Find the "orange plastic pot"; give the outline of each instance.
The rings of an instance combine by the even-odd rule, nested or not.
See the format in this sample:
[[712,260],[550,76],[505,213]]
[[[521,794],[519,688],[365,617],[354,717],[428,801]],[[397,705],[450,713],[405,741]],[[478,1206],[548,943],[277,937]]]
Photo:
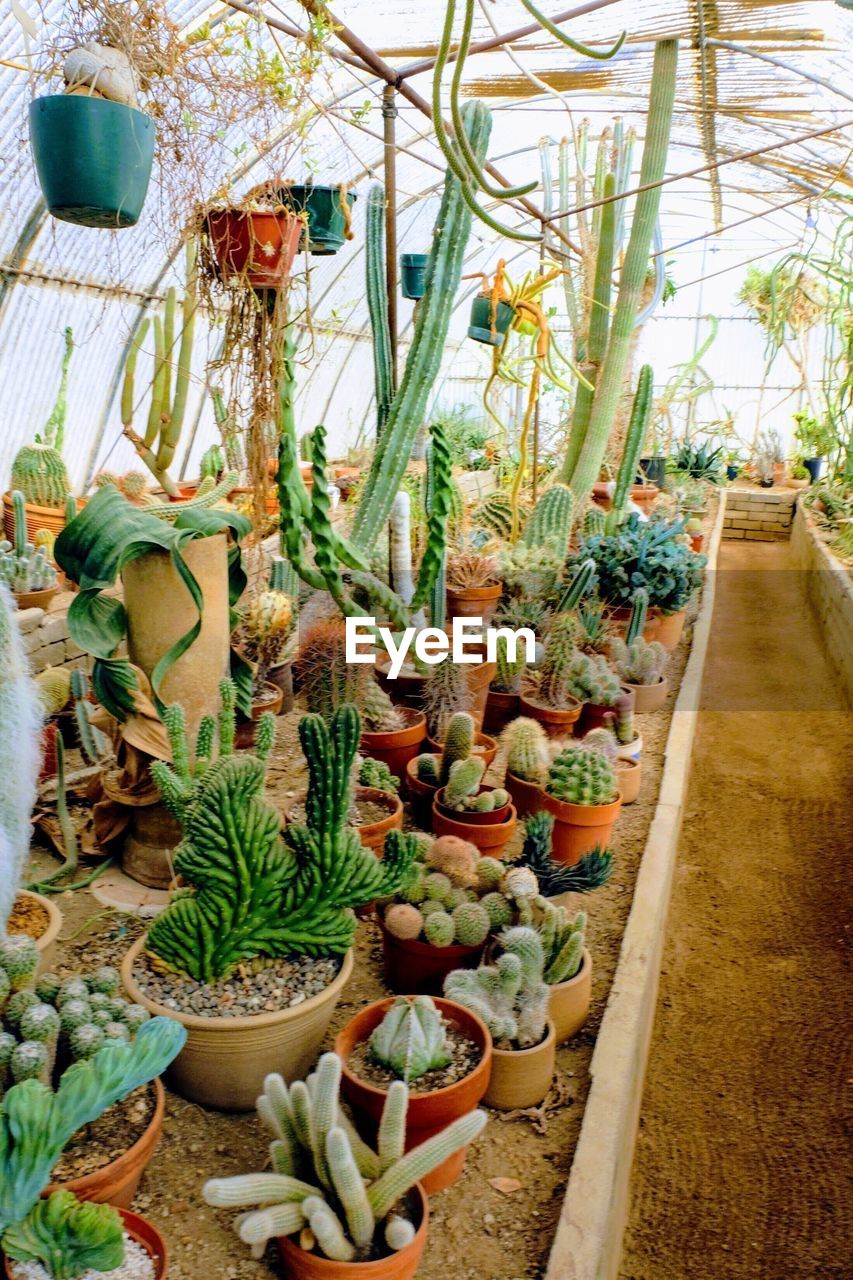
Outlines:
[[483,956],[486,943],[476,946],[464,946],[456,943],[446,947],[437,947],[418,939],[401,939],[391,934],[385,927],[382,918],[378,915],[383,941],[383,973],[385,984],[390,990],[400,994],[425,994],[436,996],[441,994],[447,974],[458,968],[476,968]]
[[640,760],[635,759],[623,758],[616,761],[616,771],[617,783],[624,805],[634,803],[638,798],[641,786],[642,768]]
[[542,794],[542,808],[554,817],[552,841],[552,859],[568,865],[575,865],[584,854],[597,846],[604,848],[608,846],[613,826],[619,813],[622,801],[620,793],[614,801],[604,805],[578,805],[560,800],[543,789]]
[[240,276],[250,288],[277,289],[286,283],[297,251],[304,223],[299,216],[288,210],[273,212],[247,212],[236,209],[213,210],[207,217],[207,227],[220,275],[224,280]]
[[549,1000],[549,1015],[554,1025],[557,1045],[561,1044],[576,1034],[587,1021],[591,1000],[592,972],[592,959],[589,951],[584,947],[581,967],[572,979],[551,986]]
[[701,553],[704,541],[704,533],[701,532],[690,534],[690,545],[693,552],[697,554]]
[[[121,1217],[124,1233],[143,1248],[152,1260],[154,1269],[154,1280],[165,1280],[168,1275],[168,1264],[169,1258],[167,1245],[164,1238],[154,1225],[140,1215],[124,1207],[116,1206]],[[11,1268],[15,1265],[3,1255],[3,1273],[7,1280],[16,1280],[16,1272]]]
[[450,622],[455,618],[482,618],[484,625],[488,625],[492,619],[503,591],[502,582],[497,584],[480,587],[455,588],[448,586],[446,590],[447,606],[447,617]]
[[155,1108],[149,1124],[139,1139],[120,1156],[102,1168],[80,1177],[66,1182],[49,1184],[41,1193],[43,1199],[59,1189],[70,1191],[81,1200],[108,1204],[125,1209],[129,1208],[136,1194],[143,1172],[150,1161],[160,1139],[165,1106],[165,1091],[159,1078],[155,1078],[153,1082],[155,1093]]
[[506,725],[519,715],[519,694],[502,692],[490,688],[487,695],[486,707],[484,716],[483,727],[486,733],[500,733]]
[[682,609],[673,613],[667,614],[658,613],[659,623],[658,630],[655,638],[671,653],[678,645],[682,636],[686,620],[686,609]]
[[505,777],[505,786],[511,796],[518,817],[523,818],[543,808],[541,785],[518,777],[507,770]]
[[[498,743],[494,738],[481,732],[475,734],[472,754],[482,758],[487,771],[497,755]],[[425,740],[425,750],[432,753],[442,754],[442,744],[428,736]]]
[[[504,848],[514,833],[517,817],[514,805],[510,804],[498,812],[507,814],[504,820],[496,823],[470,822],[454,817],[440,805],[436,795],[432,807],[432,831],[436,836],[454,835],[475,845],[480,851],[482,855],[500,858]],[[480,819],[493,816],[480,814],[475,816]]]
[[407,722],[404,728],[388,732],[380,732],[364,730],[361,736],[361,750],[363,755],[384,762],[393,774],[401,779],[405,776],[407,763],[421,753],[423,742],[426,736],[426,722],[424,714],[412,708],[404,707],[399,710]]
[[664,705],[669,691],[668,679],[664,675],[653,685],[639,685],[626,683],[624,688],[632,690],[634,694],[634,714],[644,714],[654,712]]
[[[418,1093],[418,1081],[412,1081],[406,1118],[405,1150],[409,1150],[440,1132],[456,1119],[476,1109],[486,1091],[491,1073],[492,1042],[489,1030],[479,1017],[463,1006],[443,998],[436,998],[435,1003],[444,1020],[477,1044],[481,1054],[479,1062],[466,1077],[446,1087]],[[349,1068],[348,1061],[357,1045],[367,1040],[386,1014],[394,1000],[387,998],[370,1004],[349,1021],[336,1038],[334,1049],[342,1061],[342,1091],[360,1120],[365,1121],[363,1136],[373,1145],[387,1095],[386,1089],[365,1082]],[[431,1195],[443,1190],[457,1180],[465,1164],[467,1148],[462,1148],[423,1179],[424,1190]]]
[[512,1110],[540,1105],[550,1088],[556,1062],[556,1034],[553,1022],[549,1017],[545,1038],[538,1045],[518,1050],[493,1048],[492,1071],[488,1089],[483,1099],[487,1106],[502,1110]]
[[576,699],[571,699],[571,705],[565,708],[552,708],[540,703],[528,695],[521,694],[519,698],[519,712],[523,716],[535,719],[540,723],[548,737],[555,738],[571,736],[573,732],[573,727],[581,716],[582,703]]
[[429,1209],[426,1195],[421,1185],[417,1184],[409,1194],[416,1199],[415,1219],[420,1221],[413,1240],[402,1249],[381,1259],[365,1262],[341,1262],[332,1260],[302,1249],[296,1240],[290,1237],[278,1237],[277,1241],[284,1273],[287,1280],[412,1280],[417,1270],[427,1240]]

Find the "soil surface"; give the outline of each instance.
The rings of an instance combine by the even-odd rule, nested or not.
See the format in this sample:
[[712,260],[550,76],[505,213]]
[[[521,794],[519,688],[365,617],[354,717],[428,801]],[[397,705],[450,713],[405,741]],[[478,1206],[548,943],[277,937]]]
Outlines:
[[851,1200],[845,1122],[849,1117],[849,1015],[844,1017],[845,947],[850,926],[848,860],[853,844],[850,713],[839,694],[787,544],[749,543],[723,543],[711,637],[635,1162],[631,1210],[621,1269],[622,1280],[837,1280],[853,1275],[849,1236]]
[[93,1122],[80,1129],[69,1141],[51,1175],[52,1181],[67,1182],[94,1172],[124,1154],[144,1133],[155,1111],[156,1099],[153,1083],[142,1086],[112,1106]]

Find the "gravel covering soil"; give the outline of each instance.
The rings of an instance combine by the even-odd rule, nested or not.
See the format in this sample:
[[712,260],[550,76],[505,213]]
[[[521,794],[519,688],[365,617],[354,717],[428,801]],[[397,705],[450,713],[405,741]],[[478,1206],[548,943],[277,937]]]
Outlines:
[[159,971],[153,968],[150,959],[143,953],[134,965],[134,976],[143,992],[149,999],[170,1009],[202,1017],[236,1017],[273,1012],[296,1006],[325,990],[340,972],[341,957],[318,958],[296,957],[277,960],[261,968],[239,966],[229,979],[212,985],[198,982],[182,974]]
[[[121,1266],[107,1272],[98,1270],[88,1269],[80,1276],[78,1280],[138,1280],[155,1280],[155,1264],[145,1249],[125,1233],[125,1257]],[[50,1274],[40,1262],[8,1262],[14,1280],[51,1280]]]
[[45,932],[49,925],[50,917],[44,905],[36,900],[22,895],[16,897],[8,922],[7,929],[8,934],[25,934],[34,939],[40,938]]
[[156,1103],[153,1085],[148,1084],[140,1087],[105,1111],[100,1117],[80,1130],[71,1138],[51,1175],[51,1180],[63,1183],[95,1172],[124,1154],[142,1136],[154,1113]]
[[[389,805],[384,805],[374,801],[367,801],[361,800],[351,805],[348,816],[350,825],[359,827],[384,821],[391,815],[394,807],[391,802],[397,797],[389,795]],[[301,824],[305,822],[306,813],[304,804],[300,802],[292,807],[289,811],[287,817],[288,822],[294,824]]]
[[[414,1095],[444,1088],[456,1083],[474,1070],[482,1055],[478,1045],[470,1038],[451,1026],[447,1030],[446,1043],[452,1059],[446,1066],[433,1069],[410,1082],[410,1093]],[[366,1083],[381,1088],[386,1088],[398,1077],[395,1072],[372,1058],[368,1039],[357,1043],[348,1059],[348,1066],[353,1073]]]

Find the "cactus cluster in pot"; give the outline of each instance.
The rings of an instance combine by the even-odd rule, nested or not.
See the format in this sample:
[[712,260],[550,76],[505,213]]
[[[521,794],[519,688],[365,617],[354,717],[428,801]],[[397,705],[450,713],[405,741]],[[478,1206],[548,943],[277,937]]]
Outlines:
[[569,665],[568,688],[572,695],[582,702],[608,707],[614,706],[622,693],[620,682],[604,656],[600,654],[585,654],[576,648],[571,655]]
[[527,782],[540,783],[544,780],[550,761],[547,736],[541,725],[536,721],[526,717],[519,717],[507,727],[501,737],[501,742],[506,752],[506,764],[507,772]]
[[548,793],[562,802],[578,805],[606,805],[612,803],[617,797],[615,772],[612,764],[602,752],[585,748],[581,745],[572,745],[565,748],[554,760],[549,768],[546,787]]
[[549,987],[544,978],[545,952],[537,929],[531,925],[517,925],[503,931],[496,939],[502,951],[494,965],[482,965],[474,970],[455,970],[445,978],[444,989],[445,996],[463,1005],[479,1016],[489,1028],[497,1047],[522,1049],[538,1045],[544,1038],[548,1019]]
[[536,875],[542,895],[546,898],[567,892],[587,893],[609,882],[613,869],[613,854],[607,849],[596,847],[587,852],[572,866],[552,859],[552,846],[554,819],[548,812],[540,811],[527,816],[526,829],[519,865],[529,869]]
[[575,639],[577,623],[571,613],[560,613],[553,619],[546,639],[542,659],[537,668],[535,686],[535,698],[538,703],[554,709],[564,709],[572,705],[577,696],[573,691],[575,683]]
[[49,589],[57,585],[57,570],[49,560],[46,547],[28,541],[24,496],[18,489],[12,493],[14,520],[14,543],[6,539],[0,542],[0,579],[6,582],[13,594],[22,594]]
[[391,771],[385,762],[368,757],[362,759],[358,765],[357,773],[358,785],[386,792],[391,795],[396,795],[399,790],[399,780]]
[[255,1210],[240,1213],[235,1226],[240,1237],[259,1257],[270,1238],[299,1235],[300,1244],[320,1256],[344,1263],[375,1260],[401,1250],[412,1242],[420,1225],[409,1216],[405,1198],[418,1181],[479,1135],[487,1120],[481,1110],[468,1113],[425,1142],[404,1153],[408,1087],[401,1079],[391,1083],[378,1129],[377,1150],[373,1150],[359,1136],[340,1104],[341,1061],[335,1053],[322,1054],[315,1072],[305,1081],[297,1081],[288,1087],[279,1075],[268,1076],[257,1105],[260,1118],[275,1136],[270,1146],[271,1171],[208,1180],[203,1189],[204,1199],[212,1206]]
[[503,808],[510,803],[510,795],[504,788],[494,788],[490,790],[480,790],[483,776],[485,772],[485,761],[475,756],[471,756],[466,759],[454,761],[450,767],[447,781],[439,794],[440,803],[447,809],[459,812],[482,813],[490,813]]
[[619,638],[612,639],[610,649],[613,664],[619,677],[624,683],[648,686],[658,683],[662,678],[669,659],[669,654],[665,647],[657,641],[648,642],[639,636],[629,644]]
[[442,752],[440,758],[428,752],[416,757],[415,769],[418,779],[434,787],[445,786],[449,780],[451,768],[455,765],[476,758],[472,755],[476,735],[473,718],[465,711],[455,713],[447,720],[442,741]]
[[448,1045],[446,1025],[433,1000],[424,994],[409,998],[402,996],[396,998],[370,1036],[369,1051],[371,1058],[407,1084],[434,1070],[447,1066],[452,1057]]

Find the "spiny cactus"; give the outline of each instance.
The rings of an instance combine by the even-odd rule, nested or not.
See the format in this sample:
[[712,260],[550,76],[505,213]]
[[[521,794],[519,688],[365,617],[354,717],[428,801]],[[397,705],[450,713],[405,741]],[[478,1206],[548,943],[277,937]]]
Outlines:
[[35,676],[35,680],[45,717],[57,714],[65,708],[71,696],[71,670],[66,667],[49,667]]
[[16,934],[6,937],[0,944],[0,966],[7,974],[12,994],[33,986],[39,961],[39,952],[35,940],[24,934]]
[[477,970],[455,970],[444,981],[444,995],[462,1004],[483,1019],[496,1042],[507,1042],[519,1049],[538,1045],[545,1035],[548,1012],[549,990],[543,976],[545,958],[541,941],[536,930],[528,926],[516,926],[502,932],[497,939],[502,951],[495,965],[480,966]]
[[550,757],[547,744],[547,735],[539,722],[525,717],[519,717],[508,725],[501,737],[501,743],[506,752],[507,771],[517,777],[530,782],[542,782],[548,767]]
[[443,740],[450,720],[459,713],[467,711],[470,705],[471,698],[463,670],[449,658],[433,666],[424,687],[423,702],[429,736],[437,740]]
[[656,641],[647,642],[640,636],[629,644],[616,637],[611,643],[611,652],[612,660],[620,679],[626,683],[647,686],[656,684],[661,680],[669,659],[669,653],[663,645]]
[[568,682],[569,692],[581,702],[586,702],[599,706],[614,706],[621,693],[621,687],[618,679],[613,672],[604,656],[599,654],[589,655],[574,650],[570,656],[570,664]]
[[473,525],[483,528],[494,537],[502,541],[508,540],[510,536],[512,523],[512,511],[510,502],[507,496],[501,492],[491,495],[483,500],[473,508],[470,519]]
[[585,749],[580,746],[570,746],[563,750],[551,764],[546,785],[547,792],[563,802],[581,805],[604,805],[612,803],[616,799],[617,791],[614,768],[602,753]]
[[405,878],[418,849],[415,839],[396,831],[389,833],[381,861],[361,845],[357,831],[347,826],[350,801],[349,781],[362,727],[356,708],[346,705],[334,713],[328,726],[321,716],[307,715],[299,724],[300,739],[309,769],[305,824],[289,823],[281,843],[278,812],[263,799],[265,762],[251,754],[224,755],[193,777],[178,777],[178,802],[173,805],[175,773],[166,766],[156,770],[156,781],[185,833],[174,864],[189,888],[156,919],[148,935],[148,951],[172,968],[208,984],[223,978],[241,961],[296,953],[313,955],[344,954],[351,945],[356,924],[352,908],[392,894]]
[[485,769],[484,761],[474,756],[455,762],[449,771],[448,780],[443,791],[443,801],[449,808],[461,808],[477,794]]
[[57,584],[57,570],[50,562],[44,546],[37,550],[34,544],[27,541],[27,528],[23,493],[16,489],[12,495],[15,532],[14,544],[6,540],[0,541],[0,580],[5,581],[15,594],[49,589]]
[[247,659],[256,664],[254,680],[256,692],[261,690],[271,668],[280,662],[290,635],[292,620],[292,604],[288,596],[281,592],[269,589],[259,593],[251,599],[241,619],[240,634]]
[[559,709],[568,707],[575,696],[573,684],[574,639],[576,632],[576,622],[571,614],[563,613],[553,619],[546,641],[542,660],[537,670],[536,689],[536,699],[546,706]]
[[384,919],[385,926],[389,933],[402,940],[413,940],[418,937],[424,926],[424,915],[415,905],[407,903],[397,903],[388,907]]
[[464,946],[478,946],[485,942],[492,927],[490,917],[486,909],[478,902],[464,902],[454,908],[452,913],[455,941]]
[[525,545],[531,548],[547,546],[553,541],[562,555],[566,554],[571,533],[574,508],[574,496],[571,490],[564,485],[558,484],[547,490],[538,501],[524,527],[522,538]]
[[439,760],[434,754],[425,753],[418,756],[415,762],[417,778],[429,785],[436,787],[441,786]]
[[375,183],[369,188],[366,205],[365,243],[366,291],[372,333],[376,408],[376,438],[381,438],[394,393],[390,333],[389,329],[387,285],[385,275],[384,237],[385,233],[385,191],[381,184]]
[[72,329],[68,326],[64,332],[65,347],[62,361],[60,383],[54,406],[43,431],[34,444],[24,446],[13,459],[11,474],[11,489],[21,491],[25,501],[34,505],[62,509],[71,486],[67,470],[61,456],[62,452],[67,412],[67,391],[69,366],[74,346]]
[[396,998],[371,1035],[369,1045],[371,1057],[407,1083],[448,1064],[451,1058],[447,1045],[446,1029],[440,1013],[429,995]]
[[558,604],[558,613],[567,612],[575,610],[584,596],[591,590],[596,577],[595,561],[587,560],[580,563],[576,568]]
[[582,965],[587,916],[582,910],[572,918],[565,907],[546,901],[542,909],[542,918],[538,926],[538,930],[545,961],[544,980],[549,986],[567,981],[574,978]]
[[392,701],[388,692],[373,678],[366,680],[363,698],[363,713],[365,726],[370,732],[385,733],[395,732],[406,727],[407,722],[401,711]]
[[644,588],[638,588],[634,594],[624,642],[629,646],[642,636],[646,623],[649,601],[648,591]]
[[440,776],[441,785],[446,785],[453,765],[458,761],[467,760],[473,751],[475,736],[475,727],[473,718],[467,712],[458,712],[448,719],[443,737]]
[[640,371],[624,445],[623,453],[617,475],[611,510],[606,517],[606,527],[610,532],[617,528],[623,517],[632,485],[637,472],[638,463],[645,438],[653,401],[653,372],[650,365],[644,364]]
[[467,889],[477,883],[480,857],[478,849],[469,842],[454,836],[441,836],[433,841],[425,854],[424,865],[427,869],[446,875],[453,885]]
[[371,675],[367,664],[347,664],[345,653],[345,630],[340,618],[318,620],[301,631],[297,661],[300,683],[309,711],[321,715],[328,721],[337,709],[347,702],[362,709]]
[[633,701],[631,694],[622,693],[614,704],[614,733],[619,744],[626,746],[634,742],[636,735],[634,725]]
[[358,781],[361,786],[377,789],[395,795],[399,789],[399,780],[390,770],[385,762],[369,758],[362,760],[358,772]]
[[74,1280],[85,1273],[113,1271],[124,1261],[124,1230],[119,1212],[108,1204],[81,1203],[70,1191],[58,1190],[47,1199],[39,1201],[22,1221],[9,1227],[1,1238],[5,1255],[15,1261],[40,1264],[54,1280]]
[[298,1234],[307,1224],[322,1255],[340,1262],[354,1262],[374,1256],[377,1246],[393,1252],[412,1240],[416,1226],[405,1219],[399,1203],[415,1183],[479,1135],[485,1125],[485,1113],[476,1111],[458,1119],[435,1136],[404,1154],[408,1087],[399,1079],[390,1084],[378,1131],[378,1149],[376,1153],[360,1140],[341,1110],[339,1096],[341,1064],[336,1054],[322,1054],[313,1077],[288,1087],[279,1075],[268,1076],[257,1105],[260,1118],[276,1135],[270,1149],[273,1172],[212,1179],[205,1184],[202,1194],[207,1203],[217,1207],[263,1206],[239,1217],[237,1227],[241,1240],[257,1248],[276,1236]]
[[521,683],[526,667],[525,652],[523,646],[519,642],[515,647],[515,657],[511,660],[509,656],[509,647],[507,637],[502,634],[498,634],[496,644],[496,658],[497,670],[490,687],[497,692],[512,694],[518,693],[521,687]]
[[604,535],[606,530],[606,515],[602,508],[592,502],[585,513],[583,523],[583,530],[584,540],[594,537],[600,537]]

